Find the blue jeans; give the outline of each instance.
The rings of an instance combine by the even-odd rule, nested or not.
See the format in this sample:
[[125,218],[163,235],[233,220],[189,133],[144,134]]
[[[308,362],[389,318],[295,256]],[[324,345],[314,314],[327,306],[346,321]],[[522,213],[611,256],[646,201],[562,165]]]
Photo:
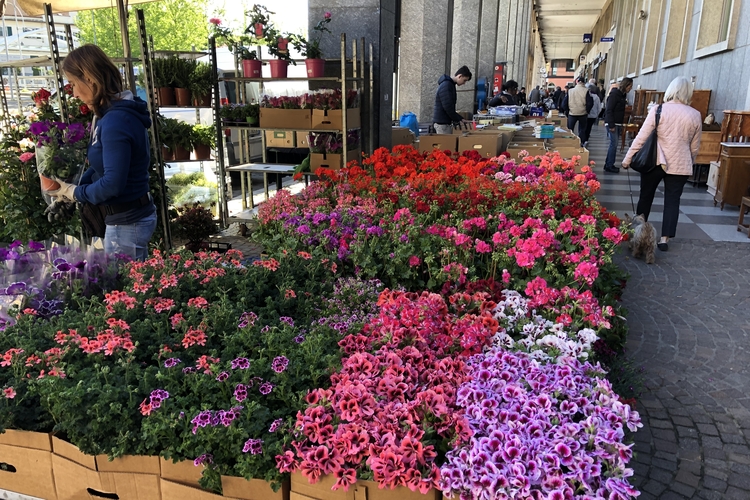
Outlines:
[[136,260],[145,260],[148,256],[148,244],[156,227],[157,219],[156,213],[155,213],[129,225],[107,225],[104,240],[104,249],[107,254],[112,254],[116,253],[125,254]]
[[607,127],[607,133],[609,140],[609,145],[607,154],[604,166],[604,168],[613,168],[615,163],[618,144],[620,140],[622,126],[616,126],[614,131],[611,131],[609,127]]

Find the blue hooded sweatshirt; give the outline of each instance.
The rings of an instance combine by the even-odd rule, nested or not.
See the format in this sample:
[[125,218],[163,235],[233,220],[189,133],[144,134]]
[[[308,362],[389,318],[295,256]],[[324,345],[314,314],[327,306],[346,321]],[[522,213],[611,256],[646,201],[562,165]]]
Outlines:
[[[124,91],[119,100],[113,100],[109,106],[102,110],[102,116],[94,122],[88,152],[89,167],[82,177],[79,186],[75,188],[74,195],[77,200],[99,205],[120,205],[137,200],[149,191],[150,146],[147,129],[152,125],[146,103],[137,97],[133,99],[132,92]],[[154,213],[156,207],[151,203],[144,206],[106,217],[105,222],[109,225],[125,225],[134,223]]]

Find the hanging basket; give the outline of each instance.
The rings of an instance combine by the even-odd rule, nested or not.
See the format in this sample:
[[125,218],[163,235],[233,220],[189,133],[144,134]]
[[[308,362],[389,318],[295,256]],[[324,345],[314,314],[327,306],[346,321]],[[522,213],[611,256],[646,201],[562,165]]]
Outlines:
[[271,71],[271,78],[287,78],[288,61],[276,59],[271,59],[269,63]]
[[262,66],[262,62],[258,60],[242,60],[243,73],[244,77],[249,78],[261,78]]
[[308,78],[316,78],[323,77],[325,72],[325,59],[315,58],[317,59],[307,59],[305,60],[307,75]]

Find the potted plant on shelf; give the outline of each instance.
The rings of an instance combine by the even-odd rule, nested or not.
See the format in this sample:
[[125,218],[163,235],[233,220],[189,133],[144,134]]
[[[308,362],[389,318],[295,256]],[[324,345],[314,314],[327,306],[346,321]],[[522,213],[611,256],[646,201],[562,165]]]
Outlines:
[[246,105],[246,113],[245,111],[246,121],[249,126],[257,126],[259,122],[260,106],[256,103]]
[[158,119],[159,133],[159,137],[162,144],[162,157],[165,162],[174,161],[175,141],[178,120],[164,117],[159,115]]
[[192,76],[197,64],[195,60],[180,58],[175,56],[173,64],[175,92],[175,98],[177,106],[191,106],[191,97],[190,88]]
[[176,209],[179,215],[172,222],[172,226],[174,235],[179,238],[187,239],[189,241],[185,244],[185,248],[193,252],[196,252],[209,245],[204,241],[211,235],[215,233],[217,229],[217,225],[214,220],[212,212],[198,203],[181,207]]
[[173,62],[171,58],[154,58],[152,61],[152,70],[154,82],[154,86],[157,92],[159,106],[170,106],[175,104],[175,96],[173,86],[174,81]]
[[242,37],[239,43],[235,46],[236,54],[242,62],[243,76],[247,78],[261,78],[262,74],[262,64],[258,57],[256,50],[252,50],[245,44],[248,40]]
[[301,35],[292,35],[291,42],[295,49],[301,53],[305,59],[307,74],[308,78],[315,78],[324,76],[325,61],[322,56],[322,52],[319,46],[323,33],[331,33],[327,26],[331,21],[331,12],[325,12],[323,19],[319,21],[313,29],[316,32],[310,40]]
[[219,115],[223,122],[223,125],[226,126],[234,125],[235,120],[234,117],[234,110],[235,104],[224,104],[219,111]]
[[264,28],[270,23],[270,15],[275,13],[270,11],[269,11],[262,5],[254,4],[252,8],[246,12],[246,16],[250,16],[250,24],[245,31],[246,34],[254,33],[255,37],[258,39],[264,39]]
[[216,140],[216,130],[214,126],[198,124],[192,127],[191,141],[195,155],[195,160],[205,160],[210,159],[211,150],[215,148]]
[[192,125],[182,121],[178,121],[176,128],[176,136],[174,142],[174,147],[175,161],[185,161],[190,160],[190,155],[192,148]]
[[198,107],[211,107],[211,92],[213,84],[211,66],[206,63],[198,62],[192,72],[190,79],[189,89],[191,93],[194,105]]
[[287,78],[287,68],[289,63],[296,64],[291,58],[288,50],[289,36],[280,32],[275,27],[271,26],[266,29],[266,34],[265,41],[271,55],[276,58],[269,61],[272,78]]

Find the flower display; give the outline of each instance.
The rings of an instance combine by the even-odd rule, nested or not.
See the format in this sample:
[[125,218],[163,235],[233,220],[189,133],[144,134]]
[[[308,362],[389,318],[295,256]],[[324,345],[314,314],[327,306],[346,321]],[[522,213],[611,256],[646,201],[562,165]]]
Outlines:
[[37,169],[40,174],[50,178],[58,178],[67,182],[73,182],[82,174],[85,161],[85,151],[88,141],[88,132],[85,125],[78,123],[67,124],[63,122],[43,121],[38,121],[31,124],[29,132],[36,141],[36,153]]

